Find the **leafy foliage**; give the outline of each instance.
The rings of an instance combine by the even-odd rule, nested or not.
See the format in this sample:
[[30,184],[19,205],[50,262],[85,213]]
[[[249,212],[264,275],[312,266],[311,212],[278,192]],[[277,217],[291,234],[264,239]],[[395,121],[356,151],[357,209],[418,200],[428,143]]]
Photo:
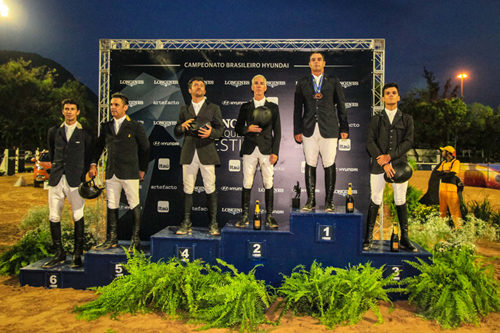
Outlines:
[[45,66],[36,67],[31,65],[31,61],[25,61],[21,58],[0,65],[0,108],[2,112],[0,116],[1,140],[0,147],[22,146],[26,149],[33,149],[46,146],[47,129],[62,122],[62,116],[60,102],[66,98],[73,98],[79,102],[81,111],[80,117],[81,123],[96,129],[95,108],[87,98],[85,87],[77,81],[68,81],[61,87],[57,87],[55,83],[56,71]]
[[427,219],[409,219],[409,232],[411,239],[429,251],[433,251],[436,245],[445,242],[438,246],[453,247],[464,245],[469,248],[476,249],[475,243],[480,239],[497,240],[497,232],[496,228],[477,218],[472,215],[466,216],[460,229],[454,230],[450,227],[448,218],[441,218],[438,212],[428,215]]
[[431,265],[418,258],[420,263],[408,261],[406,262],[420,271],[420,275],[404,279],[402,283],[406,284],[406,288],[409,294],[409,302],[417,305],[420,315],[429,320],[435,320],[444,328],[456,328],[462,323],[471,323],[479,327],[480,316],[485,316],[492,312],[500,311],[500,300],[498,296],[499,284],[495,279],[493,265],[485,265],[484,258],[471,255],[469,251],[460,247],[441,252],[436,252]]
[[394,273],[383,279],[384,267],[376,269],[369,263],[342,269],[330,267],[323,269],[320,264],[314,262],[308,272],[301,264],[295,268],[290,277],[284,275],[284,282],[278,290],[278,296],[283,297],[283,309],[279,319],[291,309],[294,314],[304,314],[319,318],[320,322],[330,328],[340,325],[353,325],[361,320],[365,312],[371,309],[379,319],[377,323],[382,323],[383,319],[378,306],[378,300],[390,301],[386,293],[402,291],[398,288],[385,288],[398,283],[393,281]]
[[[423,191],[413,186],[409,185],[407,189],[406,199],[407,209],[410,214],[419,208],[421,205],[418,200],[423,196]],[[386,185],[384,192],[384,204],[387,204],[391,212],[394,221],[398,221],[398,218],[396,209],[396,205],[393,199],[393,191],[391,186]]]
[[269,308],[271,299],[266,289],[264,281],[255,279],[255,269],[261,265],[256,266],[247,274],[239,273],[233,265],[228,264],[217,258],[218,263],[229,269],[232,274],[224,274],[222,280],[217,284],[212,284],[199,296],[200,308],[195,318],[199,319],[208,323],[200,329],[206,329],[214,327],[231,327],[235,325],[240,325],[240,332],[247,330],[255,330],[259,324],[266,322],[265,313],[267,308]]
[[[31,207],[21,221],[19,228],[22,230],[28,230],[24,237],[0,256],[0,275],[19,274],[20,268],[47,257],[53,252],[52,243],[50,232],[49,210],[48,205],[43,206],[35,206]],[[97,222],[101,218],[97,204],[96,206],[87,205],[84,210],[85,222],[86,225],[84,233],[84,250],[87,251],[95,244],[95,239],[92,231]],[[62,233],[62,243],[66,252],[72,253],[74,249],[74,229],[72,220],[69,209],[65,206],[61,217]]]
[[263,281],[257,281],[254,276],[255,268],[248,274],[240,273],[232,266],[219,259],[218,262],[230,270],[224,273],[218,266],[203,265],[199,260],[185,263],[172,257],[167,263],[161,262],[153,263],[142,253],[135,252],[132,258],[127,252],[128,262],[123,266],[129,274],[117,278],[108,286],[94,288],[101,297],[81,307],[74,307],[79,319],[93,320],[109,313],[113,319],[121,314],[154,311],[162,311],[174,317],[178,309],[187,312],[189,317],[195,320],[208,323],[200,329],[207,329],[213,327],[232,327],[236,325],[240,325],[240,331],[247,330],[254,330],[260,324],[266,321],[265,312],[270,304],[270,298]]
[[0,256],[0,275],[8,275],[19,274],[21,268],[46,257],[49,255],[49,250],[52,243],[50,233],[38,227],[37,229],[28,231],[21,240]]

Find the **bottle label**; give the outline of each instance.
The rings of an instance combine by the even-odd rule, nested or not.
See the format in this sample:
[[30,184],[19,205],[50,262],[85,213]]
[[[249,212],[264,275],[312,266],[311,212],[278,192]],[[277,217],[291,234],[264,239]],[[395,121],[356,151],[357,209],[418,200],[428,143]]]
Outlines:
[[398,242],[394,242],[393,244],[393,248],[396,249],[398,249],[399,245]]
[[347,207],[349,211],[350,210],[353,210],[354,208],[353,203],[348,203]]

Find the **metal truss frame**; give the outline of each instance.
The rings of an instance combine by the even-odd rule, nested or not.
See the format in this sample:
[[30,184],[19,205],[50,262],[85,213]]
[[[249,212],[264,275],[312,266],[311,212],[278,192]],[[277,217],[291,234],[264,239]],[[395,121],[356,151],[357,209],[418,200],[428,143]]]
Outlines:
[[[109,98],[110,88],[109,84],[110,72],[110,51],[115,50],[232,50],[293,51],[317,51],[340,50],[356,50],[369,49],[373,50],[372,113],[383,111],[382,88],[384,84],[385,64],[385,39],[380,39],[100,39],[99,87],[99,129],[101,124],[109,120]],[[381,240],[383,235],[383,217],[381,212],[379,216],[379,220],[374,231],[379,233]],[[98,166],[103,166],[103,157]]]

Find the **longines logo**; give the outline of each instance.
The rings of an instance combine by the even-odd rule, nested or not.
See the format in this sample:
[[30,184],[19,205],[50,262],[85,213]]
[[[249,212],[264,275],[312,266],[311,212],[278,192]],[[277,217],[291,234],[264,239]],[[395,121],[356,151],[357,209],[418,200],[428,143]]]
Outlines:
[[341,139],[337,142],[339,142],[339,151],[350,151],[351,149],[351,140],[349,139]]
[[[348,191],[349,190],[335,190],[334,193],[341,195],[345,197],[347,195]],[[353,189],[353,194],[357,194],[358,193],[357,190]]]
[[161,170],[169,170],[170,168],[170,159],[168,158],[159,158],[158,163],[158,169]]
[[238,214],[242,212],[242,209],[240,208],[222,208],[222,212],[226,213],[230,213],[230,214],[234,215]]
[[225,80],[225,85],[228,85],[233,86],[237,88],[241,86],[250,85],[250,81],[242,80],[243,81],[229,80]]
[[236,105],[241,105],[246,103],[249,101],[231,101],[226,100],[222,101],[222,103],[223,106]]
[[[315,193],[319,193],[322,191],[319,189],[315,189]],[[306,192],[307,190],[305,188],[301,188],[301,192]]]
[[130,208],[128,205],[122,204],[120,202],[119,209],[124,210],[129,210]]
[[272,87],[270,88],[274,88],[278,86],[284,86],[286,85],[286,81],[267,81],[267,86]]
[[359,86],[359,81],[340,81],[341,84],[343,88],[347,88],[353,86]]
[[284,214],[284,210],[273,210],[273,214],[279,214],[277,215],[281,214]]
[[360,124],[358,123],[350,123],[349,125],[350,129],[352,126],[352,128],[356,128],[360,127]]
[[241,168],[241,161],[239,160],[229,160],[229,171],[232,172],[239,172]]
[[274,171],[285,171],[285,167],[275,166],[273,168]]
[[144,80],[120,80],[120,84],[125,85],[132,87],[136,85],[142,85],[144,84]]
[[144,105],[144,101],[140,100],[129,100],[129,107],[134,107],[138,105]]
[[242,187],[233,187],[223,186],[222,185],[221,190],[225,192],[226,191],[242,191]]
[[155,190],[177,190],[177,186],[173,185],[151,185],[150,189]]
[[179,142],[166,142],[154,141],[153,144],[153,146],[178,146],[180,145]]
[[168,213],[169,211],[169,201],[158,201],[157,206],[157,211],[160,213]]
[[360,105],[357,103],[352,102],[354,103],[345,103],[345,108],[347,109],[355,107],[357,107]]
[[207,207],[203,207],[199,206],[198,207],[194,207],[193,206],[192,211],[197,212],[204,212],[208,211]]
[[[284,193],[284,189],[282,188],[274,188],[274,193]],[[265,192],[265,188],[258,188],[258,192]]]
[[178,80],[154,80],[154,84],[156,85],[160,85],[166,87],[170,86],[171,85],[179,85]]
[[201,193],[205,191],[204,187],[202,186],[196,186],[195,185],[194,190],[196,193]]
[[229,128],[233,129],[235,128],[235,124],[237,120],[235,119],[223,119],[223,121],[225,128]]
[[154,120],[153,125],[159,125],[165,127],[172,126],[176,125],[176,121],[155,121]]
[[204,80],[205,85],[214,85],[214,80]]
[[342,172],[358,172],[358,168],[337,168],[337,171]]
[[178,101],[153,101],[153,105],[178,105],[181,103]]

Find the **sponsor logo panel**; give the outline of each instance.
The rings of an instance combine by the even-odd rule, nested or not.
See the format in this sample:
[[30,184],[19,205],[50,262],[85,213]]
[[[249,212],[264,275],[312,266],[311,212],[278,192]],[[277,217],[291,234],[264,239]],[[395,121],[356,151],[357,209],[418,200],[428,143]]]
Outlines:
[[160,213],[168,213],[169,211],[169,201],[158,201],[157,206],[157,211]]

